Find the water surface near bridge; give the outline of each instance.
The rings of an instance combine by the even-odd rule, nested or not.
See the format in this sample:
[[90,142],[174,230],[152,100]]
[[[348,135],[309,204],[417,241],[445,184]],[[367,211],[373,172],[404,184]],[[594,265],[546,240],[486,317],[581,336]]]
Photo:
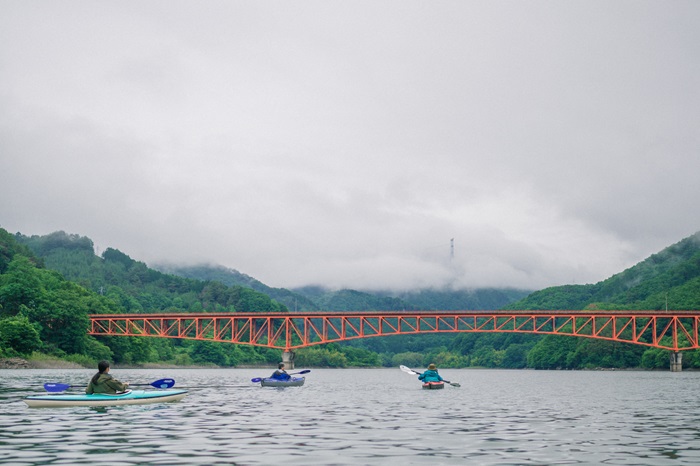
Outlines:
[[113,370],[111,374],[124,381],[147,382],[166,377],[176,378],[176,387],[192,389],[182,403],[106,408],[28,409],[21,398],[41,392],[44,381],[61,381],[83,388],[93,370],[0,370],[0,465],[71,465],[104,463],[112,465],[266,465],[279,463],[328,465],[419,464],[477,464],[481,465],[546,464],[598,464],[659,465],[696,464],[700,462],[700,372],[574,372],[562,371],[440,370],[444,377],[462,384],[439,391],[421,390],[417,379],[396,369],[313,369],[302,388],[270,389],[251,384],[249,378],[268,375],[271,370],[239,369]]

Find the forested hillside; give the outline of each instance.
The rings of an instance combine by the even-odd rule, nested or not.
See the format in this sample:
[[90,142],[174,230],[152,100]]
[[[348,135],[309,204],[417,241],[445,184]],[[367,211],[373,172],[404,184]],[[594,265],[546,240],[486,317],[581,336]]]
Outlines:
[[236,270],[216,265],[179,266],[160,264],[155,267],[162,272],[182,277],[205,281],[216,281],[228,286],[239,286],[252,289],[268,296],[272,299],[284,305],[289,309],[293,311],[315,311],[319,310],[315,303],[302,295],[283,288],[272,288],[255,279]]
[[[358,311],[452,310],[498,309],[528,294],[527,290],[503,289],[450,290],[423,290],[399,293],[385,292],[370,292],[354,290],[331,290],[317,286],[298,288],[291,291],[269,288],[256,280],[237,271],[216,266],[162,268],[178,275],[215,280],[228,284],[237,283],[247,283],[261,291],[268,289],[275,297],[288,296],[287,302],[293,310]],[[468,366],[472,360],[452,350],[457,334],[422,334],[363,339],[317,348],[309,348],[299,352],[298,361],[307,364],[336,366],[394,366],[410,363],[421,365],[424,360],[435,360],[453,366]],[[493,341],[488,335],[478,334],[473,337],[478,341]],[[472,361],[476,362],[490,360],[481,350],[481,355]],[[524,341],[535,341],[532,336],[525,336]],[[512,365],[506,367],[524,367],[524,364]]]
[[572,285],[548,288],[531,294],[526,298],[509,305],[508,309],[582,309],[589,307],[604,309],[665,309],[700,310],[700,232],[669,247],[634,266],[601,282],[590,285]]
[[[109,248],[99,257],[95,255],[92,241],[87,238],[59,232],[44,236],[11,235],[0,228],[0,316],[0,350],[3,355],[24,355],[36,351],[84,362],[92,368],[97,359],[105,358],[120,363],[167,362],[177,364],[206,364],[229,365],[274,362],[280,358],[277,351],[230,345],[149,338],[93,338],[87,335],[89,313],[214,312],[286,312],[287,308],[263,294],[241,286],[228,287],[218,282],[193,280],[166,274],[153,270],[117,250]],[[18,331],[19,327],[32,344],[17,345],[20,338],[7,334]],[[35,329],[40,340],[33,339],[31,329]]]
[[110,298],[126,312],[224,312],[228,311],[249,312],[286,312],[287,308],[264,294],[242,286],[226,286],[218,281],[193,280],[159,272],[115,249],[107,248],[101,257],[95,255],[92,241],[88,238],[57,232],[44,236],[25,236],[19,235],[15,238],[40,257],[47,268],[58,271],[67,279],[77,283],[90,290]]
[[432,289],[402,292],[397,294],[396,297],[411,303],[420,309],[433,310],[493,310],[500,309],[528,295],[533,291],[510,288],[484,288],[471,290],[438,290]]
[[89,312],[111,312],[117,309],[110,301],[64,278],[57,272],[44,268],[42,260],[38,259],[27,247],[19,243],[6,231],[0,228],[0,357],[29,355],[37,351],[60,356],[72,355],[79,358],[94,359],[104,358],[111,355],[110,349],[86,334]]
[[267,295],[279,302],[284,304],[292,311],[321,311],[408,310],[455,310],[498,309],[530,294],[532,290],[502,289],[451,290],[423,290],[398,292],[386,291],[382,292],[344,289],[338,290],[331,290],[318,286],[310,286],[289,290],[282,288],[272,288],[251,277],[236,270],[216,265],[182,266],[166,265],[157,265],[159,271],[193,279],[217,281],[229,286],[238,285],[251,288]]
[[[481,309],[511,308],[516,309],[665,309],[700,310],[700,233],[678,242],[633,267],[596,284],[553,287],[530,294],[520,290],[422,290],[391,295],[349,290],[331,291],[316,287],[293,290],[273,289],[235,270],[209,266],[190,270],[190,275],[206,279],[187,278],[155,270],[110,247],[100,256],[95,255],[91,239],[59,232],[44,236],[13,235],[0,228],[0,357],[42,354],[68,359],[93,368],[97,359],[110,359],[116,363],[138,364],[148,362],[233,366],[243,364],[272,364],[280,358],[279,351],[213,342],[118,337],[96,339],[87,335],[88,313],[212,312],[288,312],[289,306],[256,289],[266,291],[301,310],[342,310]],[[443,367],[564,368],[627,367],[668,368],[668,351],[583,338],[509,334],[486,334],[472,333],[399,336],[367,339],[300,350],[296,358],[299,365],[340,367],[406,364],[419,367],[433,362]],[[685,352],[684,367],[700,367],[700,358],[696,352]]]
[[[596,309],[619,310],[623,309],[672,310],[700,310],[700,233],[696,233],[624,271],[596,284],[552,287],[533,293],[521,300],[508,305],[506,309],[541,309],[548,310],[565,309],[569,310]],[[647,349],[633,345],[570,337],[547,336],[537,340],[537,343],[526,349],[525,366],[535,368],[631,367],[663,368],[668,367],[668,351],[653,348]],[[684,367],[700,367],[700,354],[696,352],[684,352]],[[469,336],[462,336],[456,344],[469,340]]]

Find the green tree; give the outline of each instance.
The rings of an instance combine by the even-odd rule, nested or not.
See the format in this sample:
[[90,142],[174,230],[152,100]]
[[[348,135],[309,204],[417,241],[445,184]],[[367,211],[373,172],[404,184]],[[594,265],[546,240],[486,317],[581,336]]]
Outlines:
[[226,353],[222,344],[208,341],[195,341],[192,349],[190,355],[193,361],[198,364],[205,364],[210,363],[222,366],[227,366],[229,362]]
[[527,367],[527,356],[529,349],[534,345],[524,344],[512,344],[507,347],[504,354],[502,367],[513,369],[521,369]]
[[313,348],[303,348],[297,352],[295,363],[298,366],[321,367],[348,367],[348,362],[346,356],[338,351],[332,351],[327,348]]
[[641,366],[648,369],[660,369],[664,368],[668,369],[670,364],[669,357],[670,351],[658,348],[647,348],[642,355],[641,362]]
[[0,309],[4,316],[15,316],[19,311],[21,306],[34,307],[39,298],[42,294],[41,283],[41,272],[26,256],[16,255],[9,264],[6,273],[0,275]]
[[20,315],[0,320],[0,347],[12,350],[20,355],[27,355],[39,350],[42,346],[39,333],[35,327],[31,324],[26,316]]
[[418,352],[404,352],[395,354],[392,358],[392,365],[396,367],[403,365],[410,367],[419,367],[423,365],[424,355]]
[[33,322],[37,322],[40,326],[40,331],[42,340],[69,354],[79,354],[84,352],[89,324],[88,314],[90,310],[88,303],[89,292],[83,288],[62,278],[58,273],[44,270],[42,276],[44,287],[44,292],[37,300],[37,306],[27,308],[26,314]]
[[569,354],[574,352],[576,347],[576,337],[548,335],[539,340],[528,354],[527,359],[528,367],[536,369],[565,369],[570,368],[567,358]]
[[347,346],[342,348],[342,352],[347,359],[349,366],[356,367],[375,367],[380,365],[380,359],[378,354],[363,348],[359,348]]
[[95,362],[102,360],[112,361],[113,357],[113,353],[111,349],[107,346],[91,336],[88,336],[85,341],[85,354],[91,358]]

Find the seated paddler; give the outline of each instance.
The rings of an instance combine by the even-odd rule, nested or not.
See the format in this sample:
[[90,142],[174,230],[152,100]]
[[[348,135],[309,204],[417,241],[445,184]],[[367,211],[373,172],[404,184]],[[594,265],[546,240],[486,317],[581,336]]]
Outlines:
[[108,361],[103,360],[98,363],[98,373],[95,374],[90,381],[86,389],[86,394],[112,394],[127,390],[129,383],[122,383],[109,374],[110,366]]
[[278,380],[288,380],[292,377],[285,371],[285,364],[283,363],[279,363],[278,365],[278,369],[272,374],[270,378]]
[[436,365],[431,363],[428,367],[428,370],[427,370],[418,376],[419,380],[426,382],[439,382],[444,380],[439,374],[437,370]]

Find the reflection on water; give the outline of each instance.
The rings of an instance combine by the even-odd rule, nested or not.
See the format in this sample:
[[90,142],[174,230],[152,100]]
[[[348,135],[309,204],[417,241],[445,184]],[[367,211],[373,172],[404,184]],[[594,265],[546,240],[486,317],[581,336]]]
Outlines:
[[697,464],[700,460],[700,409],[697,402],[700,373],[640,372],[557,372],[476,370],[441,370],[445,378],[463,384],[461,388],[450,387],[437,391],[422,390],[417,379],[396,369],[312,370],[304,387],[295,388],[263,388],[249,382],[252,377],[266,376],[271,370],[236,369],[178,370],[113,370],[120,380],[147,383],[160,378],[174,377],[178,388],[190,388],[190,394],[179,403],[101,408],[28,409],[21,399],[40,392],[47,381],[69,383],[79,391],[93,373],[89,370],[0,370],[0,465],[67,465],[103,462],[113,465],[265,465],[278,463],[330,465],[355,464],[594,464],[634,465]]

